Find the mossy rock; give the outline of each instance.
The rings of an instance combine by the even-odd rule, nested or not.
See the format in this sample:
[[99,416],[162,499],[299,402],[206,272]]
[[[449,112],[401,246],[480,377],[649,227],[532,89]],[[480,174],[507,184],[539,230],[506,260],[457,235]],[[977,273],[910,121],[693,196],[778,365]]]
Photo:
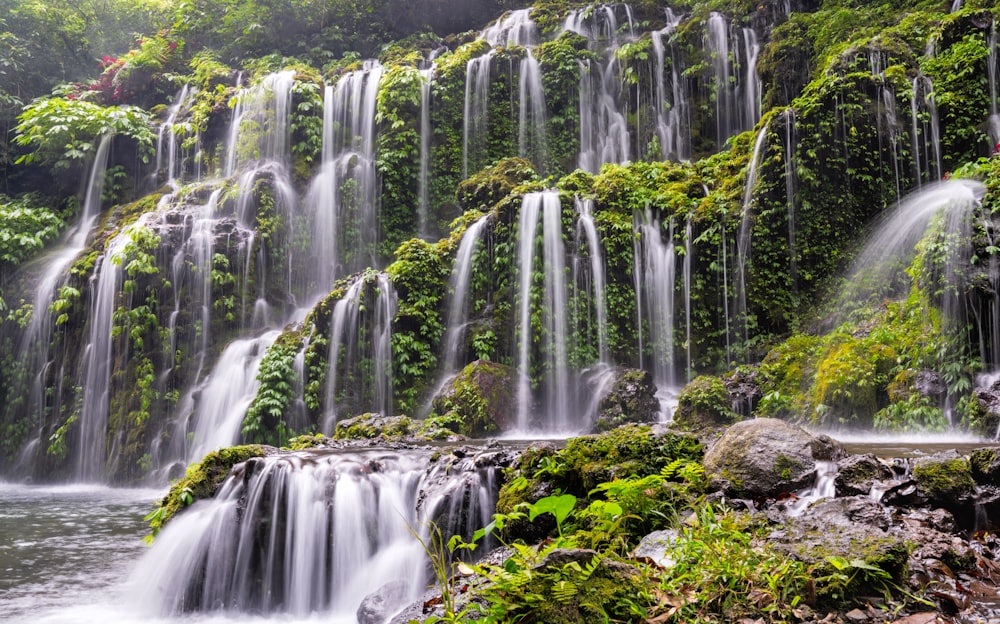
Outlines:
[[513,424],[513,418],[516,413],[514,402],[515,376],[513,369],[495,362],[484,360],[478,360],[469,364],[450,381],[433,400],[432,418],[445,418],[452,424],[447,425],[458,433],[472,437],[482,437],[509,429]]
[[918,489],[931,503],[950,509],[956,504],[973,496],[976,485],[973,475],[973,469],[968,459],[958,457],[933,457],[918,461],[913,469],[913,477],[917,484]]
[[[838,608],[880,591],[879,584],[887,582],[900,586],[906,578],[910,550],[904,536],[888,530],[892,524],[889,512],[867,496],[826,499],[813,505],[800,517],[790,521],[781,529],[772,533],[768,539],[770,545],[807,565],[811,569],[817,602],[820,606]],[[879,570],[888,575],[887,579],[880,578]]]
[[457,195],[460,203],[464,210],[473,208],[488,209],[502,199],[508,196],[515,187],[535,179],[536,175],[534,168],[528,160],[517,157],[501,159],[494,165],[478,172],[459,184]]
[[153,513],[147,517],[153,536],[175,515],[198,500],[212,498],[233,467],[252,458],[265,456],[277,451],[272,447],[261,445],[244,445],[225,448],[209,453],[198,463],[192,464],[187,468],[185,476],[173,484],[166,496],[155,504]]
[[996,486],[1000,485],[1000,449],[996,448],[980,448],[972,451],[968,458],[974,480],[981,485],[991,485]]
[[707,376],[698,376],[684,387],[678,397],[678,406],[674,414],[673,421],[675,426],[682,429],[695,431],[727,424],[737,420],[738,416],[731,410],[731,399],[724,382],[717,377]]
[[405,416],[395,416],[387,417],[374,413],[368,413],[337,422],[335,429],[334,438],[338,440],[365,440],[380,439],[388,441],[398,441],[412,436],[417,429],[412,418]]
[[615,372],[615,378],[609,390],[599,402],[597,419],[593,428],[595,433],[608,431],[622,425],[633,423],[650,423],[656,421],[660,407],[656,394],[656,387],[649,372],[641,369],[620,369]]
[[813,483],[817,460],[834,460],[845,454],[835,442],[824,436],[814,437],[802,429],[784,421],[766,418],[739,422],[729,428],[705,455],[704,464],[706,472],[712,479],[715,487],[733,496],[748,498],[772,498],[802,489]]
[[[701,443],[692,436],[674,433],[656,433],[651,427],[642,425],[627,425],[606,433],[569,439],[565,448],[558,449],[551,443],[534,445],[525,450],[507,473],[507,479],[499,494],[496,512],[504,514],[517,510],[522,503],[530,504],[546,496],[558,493],[575,495],[582,503],[598,484],[631,476],[642,477],[660,473],[663,468],[676,460],[701,461],[703,450]],[[542,514],[532,523],[520,521],[510,523],[504,528],[508,537],[536,542],[556,527],[549,514]]]

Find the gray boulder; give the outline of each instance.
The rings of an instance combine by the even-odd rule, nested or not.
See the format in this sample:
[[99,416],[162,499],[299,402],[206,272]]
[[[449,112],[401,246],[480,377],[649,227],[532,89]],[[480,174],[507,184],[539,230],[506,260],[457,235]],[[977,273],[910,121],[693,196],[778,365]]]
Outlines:
[[738,498],[772,498],[810,486],[814,481],[817,460],[836,460],[846,454],[836,442],[825,436],[814,437],[799,427],[778,419],[757,419],[739,422],[731,426],[706,454],[703,462],[707,473],[713,481],[713,487]]

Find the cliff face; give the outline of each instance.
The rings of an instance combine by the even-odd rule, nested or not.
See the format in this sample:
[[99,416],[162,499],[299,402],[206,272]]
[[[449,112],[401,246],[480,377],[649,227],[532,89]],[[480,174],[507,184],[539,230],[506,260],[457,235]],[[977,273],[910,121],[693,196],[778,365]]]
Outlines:
[[[416,415],[461,432],[483,414],[474,389],[462,398],[467,414],[433,408],[434,393],[471,361],[490,360],[503,365],[511,413],[501,420],[519,429],[557,434],[587,431],[597,422],[600,401],[625,367],[648,370],[666,416],[680,387],[700,373],[721,374],[736,367],[745,410],[797,419],[894,428],[958,425],[988,430],[994,418],[972,398],[973,375],[1000,361],[992,214],[999,172],[990,155],[997,134],[997,38],[993,9],[970,2],[952,12],[941,3],[849,9],[834,3],[789,2],[572,6],[552,2],[504,13],[492,2],[417,2],[372,8],[368,30],[402,35],[407,23],[433,31],[380,47],[379,59],[338,58],[340,39],[292,56],[234,60],[237,44],[204,49],[224,32],[201,23],[158,33],[110,62],[96,82],[32,104],[20,118],[17,141],[34,176],[62,172],[48,190],[84,186],[95,209],[66,212],[87,234],[50,243],[60,251],[27,264],[3,284],[9,310],[3,328],[3,471],[41,476],[131,480],[240,440],[279,444],[293,433],[333,431],[337,420],[369,412]],[[883,213],[902,213],[898,237],[864,258],[874,275],[851,266],[864,234]],[[40,211],[66,202],[36,195],[19,198]],[[114,136],[107,164],[92,158],[103,135]],[[329,14],[327,31],[351,22]],[[10,209],[9,232],[26,218]],[[474,22],[484,31],[450,36]],[[18,177],[27,191],[37,178]]]

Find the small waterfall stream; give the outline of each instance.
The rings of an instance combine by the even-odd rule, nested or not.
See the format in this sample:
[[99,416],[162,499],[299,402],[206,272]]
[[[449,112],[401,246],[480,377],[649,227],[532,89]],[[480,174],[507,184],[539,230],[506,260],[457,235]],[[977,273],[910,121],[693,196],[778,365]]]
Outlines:
[[342,452],[330,451],[272,455],[237,464],[214,498],[197,503],[166,526],[132,577],[141,580],[132,597],[136,609],[155,617],[202,611],[278,613],[300,616],[321,612],[337,621],[353,622],[362,599],[382,588],[389,589],[386,610],[388,617],[421,594],[427,583],[425,555],[416,535],[428,540],[427,523],[433,520],[447,540],[450,535],[469,535],[489,521],[496,501],[503,451],[491,450],[432,459],[432,451],[384,450]]

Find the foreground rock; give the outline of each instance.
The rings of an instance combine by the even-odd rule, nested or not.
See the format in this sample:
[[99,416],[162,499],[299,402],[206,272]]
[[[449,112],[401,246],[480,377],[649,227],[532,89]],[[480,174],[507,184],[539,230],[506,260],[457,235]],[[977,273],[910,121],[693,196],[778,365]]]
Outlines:
[[834,460],[847,455],[836,442],[825,436],[814,437],[799,427],[777,419],[758,419],[735,423],[707,452],[704,459],[705,470],[712,480],[712,488],[720,490],[732,497],[757,499],[774,498],[806,488],[814,482],[817,460]]

